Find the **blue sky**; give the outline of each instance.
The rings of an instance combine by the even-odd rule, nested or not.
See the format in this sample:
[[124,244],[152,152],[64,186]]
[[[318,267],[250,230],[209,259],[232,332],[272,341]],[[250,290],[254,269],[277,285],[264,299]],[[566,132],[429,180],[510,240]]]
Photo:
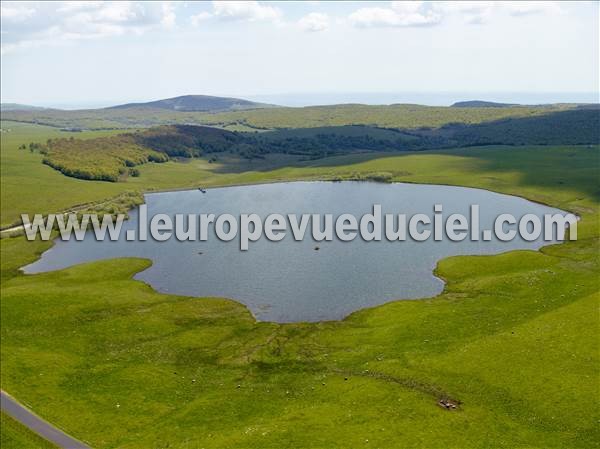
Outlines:
[[447,93],[439,97],[506,98],[526,92],[532,98],[560,101],[595,101],[599,87],[599,11],[597,2],[132,2],[2,2],[2,51],[1,80],[2,101],[44,105],[100,105],[156,99],[186,94],[226,95],[269,100],[316,102],[361,100],[383,103],[414,99],[417,93]]

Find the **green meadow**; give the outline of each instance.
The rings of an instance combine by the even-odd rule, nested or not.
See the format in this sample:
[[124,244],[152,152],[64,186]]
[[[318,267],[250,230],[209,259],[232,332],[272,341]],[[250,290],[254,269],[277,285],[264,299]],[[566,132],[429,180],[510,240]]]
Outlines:
[[4,449],[18,449],[22,448],[33,449],[52,449],[57,448],[53,444],[43,439],[12,418],[8,415],[2,412],[0,415],[1,430],[0,435],[0,446]]
[[[1,326],[2,388],[34,409],[36,413],[94,448],[187,449],[212,448],[593,448],[600,442],[599,340],[600,256],[600,148],[593,146],[487,147],[399,154],[355,154],[305,162],[286,155],[270,155],[264,160],[221,159],[212,163],[202,158],[139,166],[140,176],[115,183],[69,178],[41,163],[42,155],[18,149],[18,145],[66,135],[54,128],[3,121],[1,140],[1,225],[17,223],[20,213],[47,213],[68,210],[82,204],[110,204],[119,194],[163,189],[272,182],[296,179],[355,179],[376,175],[394,181],[472,186],[517,195],[579,214],[578,241],[544,247],[541,251],[517,251],[494,256],[462,256],[441,260],[435,272],[447,282],[444,292],[435,298],[395,302],[357,312],[337,322],[279,324],[255,321],[246,308],[234,301],[220,298],[193,298],[160,294],[132,277],[152,262],[140,259],[122,259],[94,262],[51,273],[24,276],[17,269],[35,259],[53,244],[16,237],[1,239]],[[2,417],[2,433],[9,432],[10,446],[28,448],[27,432]],[[85,131],[76,137],[90,138],[116,131]],[[454,411],[438,406],[440,398],[458,405]]]

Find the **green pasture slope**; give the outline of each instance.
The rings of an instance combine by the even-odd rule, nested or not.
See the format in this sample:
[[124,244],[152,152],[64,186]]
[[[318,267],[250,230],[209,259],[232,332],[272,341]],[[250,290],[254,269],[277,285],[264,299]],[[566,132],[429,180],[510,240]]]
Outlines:
[[[16,223],[20,218],[21,213],[33,214],[39,212],[61,211],[73,205],[117,195],[123,189],[110,183],[87,183],[81,180],[65,177],[50,167],[41,165],[42,156],[37,153],[32,153],[28,150],[19,150],[17,146],[31,142],[45,143],[48,138],[68,137],[74,134],[62,132],[55,128],[12,122],[2,121],[1,125],[0,172],[0,198],[1,202],[0,225],[4,227]],[[84,133],[77,133],[77,137],[89,138],[107,135],[115,131],[92,131]]]
[[[119,184],[68,179],[40,163],[41,156],[17,151],[20,140],[45,139],[57,131],[26,124],[2,135],[2,223],[11,223],[20,210],[66,209],[79,202],[98,201],[127,190],[275,181],[287,179],[355,178],[385,171],[393,180],[474,186],[519,195],[579,213],[579,241],[546,247],[539,252],[522,251],[493,256],[452,258],[441,261],[436,272],[448,282],[440,296],[416,301],[399,301],[354,313],[343,321],[310,324],[257,323],[242,305],[226,299],[181,297],[159,294],[131,276],[150,265],[148,260],[122,259],[91,263],[56,272],[24,277],[17,270],[52,244],[15,238],[1,240],[1,286],[2,388],[29,405],[40,415],[96,448],[394,448],[594,448],[600,440],[599,379],[600,168],[598,147],[480,148],[397,155],[352,155],[304,163],[282,159],[266,160],[267,167],[230,161],[210,165],[201,158],[188,163],[149,164],[140,167],[142,175]],[[446,410],[436,404],[441,397],[460,404],[455,412]]]
[[1,429],[0,434],[0,447],[3,449],[56,449],[55,445],[43,439],[5,413],[1,413],[0,416]]

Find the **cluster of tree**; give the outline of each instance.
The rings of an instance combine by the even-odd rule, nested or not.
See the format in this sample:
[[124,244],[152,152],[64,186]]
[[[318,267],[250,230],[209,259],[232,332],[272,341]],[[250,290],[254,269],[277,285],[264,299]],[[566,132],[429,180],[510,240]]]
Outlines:
[[366,126],[343,126],[296,130],[279,130],[261,133],[234,132],[218,128],[190,125],[173,125],[152,128],[133,134],[136,142],[140,145],[173,157],[194,157],[216,153],[228,152],[248,158],[261,158],[270,153],[280,153],[305,156],[315,158],[357,150],[368,151],[395,151],[414,150],[437,147],[445,142],[441,137],[432,135],[417,136],[412,133]]
[[141,142],[155,150],[188,157],[227,151],[248,158],[261,158],[270,153],[282,153],[317,158],[354,151],[412,151],[481,145],[536,145],[569,144],[596,144],[600,142],[600,108],[588,107],[572,109],[527,117],[504,119],[491,122],[468,125],[460,123],[451,123],[439,128],[422,128],[415,130],[394,130],[365,126],[343,126],[288,130],[280,130],[257,133],[231,132],[221,129],[196,126],[183,126],[159,127],[141,134]]
[[563,144],[598,144],[600,140],[600,107],[588,107],[572,109],[527,117],[504,119],[491,122],[468,125],[461,123],[451,123],[438,128],[426,128],[402,130],[359,125],[280,130],[264,132],[235,132],[213,127],[189,125],[174,125],[154,127],[141,131],[100,138],[84,140],[71,138],[49,140],[46,145],[31,143],[29,148],[46,154],[44,162],[69,176],[87,179],[115,181],[127,176],[140,176],[140,171],[134,167],[147,162],[163,162],[172,157],[188,158],[209,155],[211,160],[216,160],[215,154],[226,152],[250,159],[261,158],[270,153],[282,153],[302,156],[312,159],[355,151],[412,151],[481,145],[540,145]]
[[76,178],[88,180],[94,180],[115,182],[119,180],[121,173],[119,169],[115,170],[107,167],[99,168],[84,168],[77,165],[66,162],[66,163],[46,157],[43,159],[43,163],[59,171],[65,175]]
[[37,151],[43,153],[45,148],[43,144],[35,142],[32,142],[27,145],[23,144],[19,145],[18,149],[21,150],[25,150],[29,149],[29,151],[33,153],[33,152]]
[[393,138],[380,138],[369,135],[346,135],[337,133],[318,133],[311,137],[289,137],[282,139],[265,139],[259,135],[254,138],[253,142],[258,151],[263,154],[270,153],[283,153],[310,156],[319,155],[323,156],[357,150],[368,151],[407,151],[441,147],[446,140],[438,136],[425,135],[417,137],[404,134]]
[[45,145],[33,143],[35,149],[44,154],[43,163],[59,171],[67,176],[89,180],[98,180],[115,182],[127,176],[139,176],[140,172],[135,166],[149,162],[164,162],[169,159],[168,155],[139,145],[132,134],[114,136],[83,140],[71,138],[53,139],[48,140]]
[[470,126],[457,126],[450,134],[449,143],[458,146],[489,145],[493,144],[514,145],[551,145],[574,144],[600,144],[600,108],[579,108],[570,110],[543,115],[516,119],[508,119],[487,123],[478,124]]
[[137,143],[156,151],[161,152],[173,157],[195,157],[207,153],[230,151],[233,146],[244,143],[247,138],[241,133],[227,131],[222,129],[202,126],[186,125],[175,125],[173,126],[164,126],[152,128],[134,135]]

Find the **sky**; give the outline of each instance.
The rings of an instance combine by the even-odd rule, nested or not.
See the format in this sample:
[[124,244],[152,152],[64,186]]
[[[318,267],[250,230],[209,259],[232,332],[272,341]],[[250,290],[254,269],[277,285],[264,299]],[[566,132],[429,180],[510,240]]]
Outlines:
[[282,104],[299,105],[339,102],[448,104],[459,99],[482,99],[528,103],[559,101],[598,101],[599,81],[599,2],[415,2],[234,2],[1,2],[1,101],[56,107],[91,107],[196,94],[240,97]]

